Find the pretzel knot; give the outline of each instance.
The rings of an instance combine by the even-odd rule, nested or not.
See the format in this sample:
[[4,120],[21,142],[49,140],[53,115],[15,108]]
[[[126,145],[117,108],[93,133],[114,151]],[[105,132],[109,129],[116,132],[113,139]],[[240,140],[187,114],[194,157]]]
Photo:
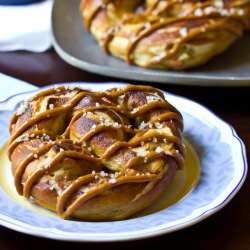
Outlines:
[[130,64],[135,64],[143,67],[178,70],[192,67],[206,63],[211,58],[225,50],[250,27],[250,0],[153,0],[144,1],[140,0],[131,1],[121,0],[82,0],[80,7],[80,13],[86,28],[95,38],[106,52],[125,61]]
[[21,105],[14,114],[10,123],[10,129],[11,137],[8,149],[11,162],[15,185],[18,193],[28,199],[32,196],[34,200],[42,206],[55,211],[64,219],[73,217],[85,220],[95,221],[124,219],[145,208],[152,204],[175,176],[177,169],[183,166],[185,154],[185,149],[182,139],[183,121],[182,116],[178,110],[165,100],[164,96],[159,90],[152,87],[128,85],[121,89],[115,88],[109,89],[104,92],[94,92],[70,85],[51,88],[39,93]]

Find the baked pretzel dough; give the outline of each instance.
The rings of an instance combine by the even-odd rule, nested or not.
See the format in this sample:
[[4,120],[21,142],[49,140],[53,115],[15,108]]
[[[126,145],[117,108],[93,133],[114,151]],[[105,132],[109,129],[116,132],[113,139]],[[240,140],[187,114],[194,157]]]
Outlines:
[[143,67],[178,70],[192,67],[206,63],[211,58],[225,50],[250,27],[250,0],[151,0],[144,1],[140,0],[129,1],[125,0],[82,0],[80,8],[80,13],[86,28],[95,38],[106,52],[125,61],[130,64],[135,64]]
[[185,148],[182,142],[182,136],[183,122],[181,114],[170,104],[166,101],[163,94],[153,87],[128,85],[122,89],[115,88],[102,92],[93,92],[69,85],[52,88],[39,93],[21,105],[13,115],[10,124],[11,137],[8,149],[10,159],[12,163],[12,172],[17,192],[28,199],[32,197],[39,204],[44,207],[57,212],[63,219],[74,218],[91,221],[120,220],[128,217],[152,204],[175,176],[177,169],[182,168],[185,155]]

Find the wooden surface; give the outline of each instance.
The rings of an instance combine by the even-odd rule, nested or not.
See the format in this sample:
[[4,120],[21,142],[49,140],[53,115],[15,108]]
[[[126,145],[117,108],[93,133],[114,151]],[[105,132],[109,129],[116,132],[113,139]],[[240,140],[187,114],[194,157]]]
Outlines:
[[[0,249],[6,250],[15,249],[75,249],[140,249],[152,249],[156,248],[171,249],[179,249],[188,247],[190,249],[235,249],[239,250],[250,249],[250,191],[249,186],[250,178],[248,174],[246,181],[241,189],[228,205],[218,212],[201,222],[188,228],[172,233],[148,239],[127,242],[105,243],[82,243],[66,242],[47,239],[26,235],[0,226]],[[120,79],[111,78],[93,74],[74,68],[61,60],[53,50],[38,54],[26,52],[12,52],[0,53],[0,72],[4,73],[23,80],[38,86],[43,86],[62,82],[85,81],[94,82],[117,81],[124,81]],[[181,85],[150,83],[150,84],[163,90],[183,96],[194,100],[204,105],[224,120],[233,126],[239,136],[245,144],[248,158],[250,160],[250,87],[212,87],[196,87]],[[149,84],[149,83],[141,82],[130,81],[130,83],[143,84]]]

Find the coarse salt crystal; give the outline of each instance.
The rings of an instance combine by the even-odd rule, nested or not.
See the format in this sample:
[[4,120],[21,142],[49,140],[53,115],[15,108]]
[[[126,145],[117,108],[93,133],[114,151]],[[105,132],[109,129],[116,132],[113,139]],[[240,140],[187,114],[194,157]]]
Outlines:
[[132,111],[132,113],[136,113],[139,109],[138,108],[134,108]]
[[161,98],[158,96],[146,96],[146,98],[148,103],[152,102],[161,101]]
[[170,155],[171,157],[172,153],[170,151],[167,151],[163,152],[167,155]]
[[156,143],[158,141],[156,137],[154,137],[152,141],[154,143]]
[[182,37],[186,37],[188,33],[188,31],[186,27],[184,27],[180,29],[179,32]]
[[202,16],[203,14],[202,9],[199,8],[195,10],[194,15],[197,16]]
[[217,0],[219,1],[215,1],[214,4],[214,6],[218,8],[222,8],[224,5],[223,1]]
[[243,16],[244,14],[244,10],[243,9],[239,9],[237,12],[237,13],[239,16]]
[[135,154],[139,157],[142,157],[146,156],[149,152],[150,151],[140,151]]
[[113,184],[117,182],[117,180],[115,179],[109,179],[109,183]]
[[103,171],[101,171],[100,174],[101,177],[105,177],[105,172]]
[[43,138],[48,141],[49,139],[50,141],[50,136],[48,135],[47,135]]
[[53,109],[54,108],[54,104],[49,104],[49,109]]
[[235,8],[230,8],[229,11],[230,16],[231,15],[235,14],[236,11]]
[[25,112],[28,108],[28,103],[27,102],[23,102],[23,104],[22,102],[17,110],[16,115],[18,116],[24,114],[22,113],[26,113]]
[[157,147],[155,151],[155,152],[159,153],[164,151],[163,150],[161,147]]
[[114,122],[113,126],[116,128],[121,127],[119,126],[121,125],[116,122]]
[[155,124],[154,124],[156,128],[162,128],[163,125],[159,122],[155,122]]
[[147,125],[147,123],[146,123],[143,121],[142,121],[138,128],[140,129],[144,129]]

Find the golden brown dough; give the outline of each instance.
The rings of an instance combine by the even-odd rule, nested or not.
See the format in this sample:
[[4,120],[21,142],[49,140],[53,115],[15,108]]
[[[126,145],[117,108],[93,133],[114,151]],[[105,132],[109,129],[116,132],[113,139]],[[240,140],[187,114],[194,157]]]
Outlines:
[[124,219],[145,208],[152,204],[175,176],[177,169],[183,166],[185,150],[182,140],[183,123],[181,114],[170,104],[166,101],[163,94],[153,87],[128,85],[120,89],[116,88],[107,90],[103,92],[92,92],[71,85],[52,88],[39,93],[21,105],[14,114],[10,123],[10,129],[11,137],[9,145],[9,155],[12,165],[12,171],[17,192],[28,199],[31,197],[42,206],[57,212],[63,219],[74,218],[92,221],[116,220]]
[[151,68],[179,70],[192,67],[206,63],[211,58],[225,50],[238,38],[242,35],[245,30],[250,28],[250,0],[151,0],[144,1],[140,0],[130,1],[122,0],[81,0],[80,13],[84,21],[85,28],[91,33],[107,53],[124,60],[128,63]]

